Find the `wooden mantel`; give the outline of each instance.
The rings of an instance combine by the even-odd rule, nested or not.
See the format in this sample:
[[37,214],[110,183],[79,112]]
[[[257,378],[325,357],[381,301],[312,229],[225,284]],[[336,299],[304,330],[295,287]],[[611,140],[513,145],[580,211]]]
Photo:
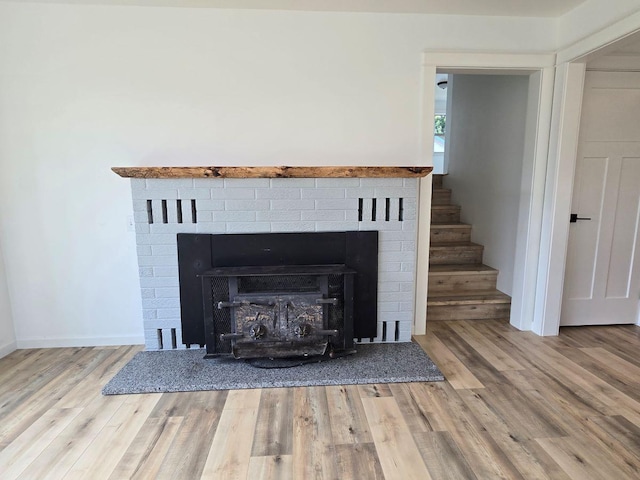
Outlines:
[[125,178],[266,178],[401,178],[424,177],[432,171],[433,167],[413,166],[394,167],[390,166],[352,166],[298,167],[285,166],[271,167],[267,166],[261,167],[226,167],[199,166],[195,167],[112,167],[113,172]]

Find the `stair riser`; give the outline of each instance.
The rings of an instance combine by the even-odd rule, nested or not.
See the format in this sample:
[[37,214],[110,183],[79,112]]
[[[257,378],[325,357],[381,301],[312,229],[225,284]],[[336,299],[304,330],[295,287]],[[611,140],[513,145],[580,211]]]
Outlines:
[[496,288],[497,272],[485,274],[453,275],[429,275],[428,293],[433,294],[445,292],[469,292],[485,290],[492,290]]
[[460,242],[470,242],[471,227],[465,228],[461,228],[453,227],[455,228],[437,227],[432,225],[430,233],[430,239],[431,243]]
[[433,190],[432,195],[432,205],[449,205],[451,202],[451,190],[445,189],[436,189],[438,190]]
[[458,320],[472,320],[495,319],[508,319],[510,316],[510,304],[488,304],[466,305],[440,306],[427,306],[427,322],[435,321]]
[[460,223],[460,207],[452,207],[444,209],[432,209],[431,214],[431,223]]
[[434,174],[433,177],[433,187],[431,188],[442,188],[443,186],[443,177],[442,175]]
[[463,247],[433,248],[430,249],[430,254],[429,263],[433,265],[452,264],[475,264],[482,263],[483,248],[479,246],[477,247]]

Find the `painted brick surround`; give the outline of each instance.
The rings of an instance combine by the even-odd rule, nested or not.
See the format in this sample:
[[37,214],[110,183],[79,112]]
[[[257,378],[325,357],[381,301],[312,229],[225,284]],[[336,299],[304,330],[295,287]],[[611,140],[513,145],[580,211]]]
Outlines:
[[368,230],[379,230],[378,336],[372,341],[410,341],[414,312],[417,225],[416,221],[418,178],[217,178],[140,179],[134,177],[131,181],[144,322],[145,342],[147,350],[182,348],[179,300],[178,266],[176,233],[212,233],[316,232]]

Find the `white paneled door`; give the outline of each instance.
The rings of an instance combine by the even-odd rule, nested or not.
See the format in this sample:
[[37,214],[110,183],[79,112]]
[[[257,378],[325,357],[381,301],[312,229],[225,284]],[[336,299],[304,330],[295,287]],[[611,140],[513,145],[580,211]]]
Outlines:
[[564,286],[561,325],[589,325],[637,323],[640,302],[640,73],[620,72],[587,72],[572,205],[573,216],[578,216],[571,224]]

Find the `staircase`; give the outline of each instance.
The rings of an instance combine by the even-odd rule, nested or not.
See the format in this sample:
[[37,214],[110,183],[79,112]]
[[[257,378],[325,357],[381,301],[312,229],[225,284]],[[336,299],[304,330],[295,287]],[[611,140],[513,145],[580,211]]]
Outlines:
[[498,271],[482,263],[484,246],[470,242],[471,225],[460,223],[460,206],[451,205],[451,190],[443,187],[443,175],[434,175],[431,214],[430,256],[429,279],[427,302],[427,321],[451,320],[508,319],[510,314],[511,297],[495,289]]

